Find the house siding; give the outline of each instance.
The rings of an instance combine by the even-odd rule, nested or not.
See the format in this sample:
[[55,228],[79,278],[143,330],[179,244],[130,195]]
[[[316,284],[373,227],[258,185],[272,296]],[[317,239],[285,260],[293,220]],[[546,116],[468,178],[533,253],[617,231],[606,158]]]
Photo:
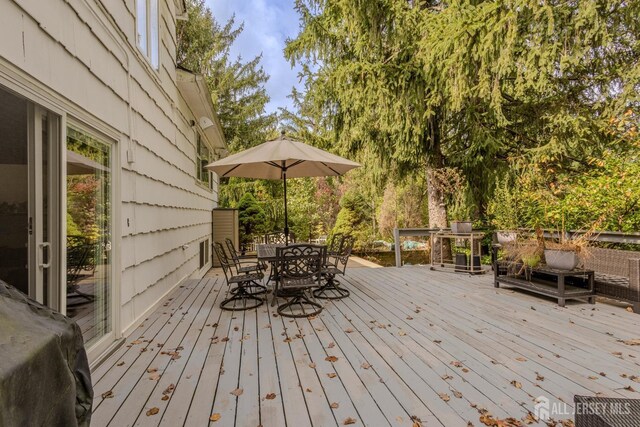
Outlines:
[[[211,210],[217,206],[217,184],[212,191],[198,184],[196,177],[196,132],[189,123],[196,119],[179,93],[176,81],[175,7],[173,0],[159,0],[160,28],[159,71],[155,72],[136,46],[135,0],[90,1],[86,0],[9,0],[0,4],[0,63],[12,67],[51,90],[58,98],[82,112],[78,118],[71,110],[69,116],[97,128],[110,129],[110,135],[116,135],[115,153],[120,157],[120,201],[121,205],[119,223],[122,236],[119,249],[121,274],[118,280],[120,288],[120,331],[126,331],[137,325],[162,297],[185,278],[202,275],[206,269],[199,270],[198,242],[211,237]],[[133,153],[133,163],[128,162],[128,151]]]

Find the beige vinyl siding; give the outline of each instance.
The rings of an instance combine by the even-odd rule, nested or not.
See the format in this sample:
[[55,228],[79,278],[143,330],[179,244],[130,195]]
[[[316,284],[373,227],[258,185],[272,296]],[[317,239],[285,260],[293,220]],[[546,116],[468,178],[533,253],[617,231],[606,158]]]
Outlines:
[[[13,65],[84,113],[78,119],[92,126],[111,129],[111,134],[119,135],[116,148],[121,158],[121,205],[119,222],[122,233],[120,252],[122,274],[120,278],[121,329],[125,330],[143,319],[145,313],[184,278],[201,274],[198,264],[198,242],[211,237],[211,211],[217,204],[217,182],[212,192],[198,185],[196,178],[195,131],[190,125],[191,120],[197,121],[178,92],[175,71],[175,54],[176,48],[173,0],[159,0],[160,24],[159,70],[155,72],[137,48],[135,40],[135,0],[86,1],[82,0],[9,0],[0,4],[0,63]],[[127,150],[133,150],[134,163],[127,163]]]

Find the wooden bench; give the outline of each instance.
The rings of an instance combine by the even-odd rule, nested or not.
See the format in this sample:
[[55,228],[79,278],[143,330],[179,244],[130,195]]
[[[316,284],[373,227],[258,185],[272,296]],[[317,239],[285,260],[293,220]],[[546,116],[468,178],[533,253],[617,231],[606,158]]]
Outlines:
[[640,313],[640,252],[636,251],[596,248],[589,248],[589,254],[584,261],[584,269],[595,270],[595,286],[597,295],[626,302],[632,304],[634,313]]

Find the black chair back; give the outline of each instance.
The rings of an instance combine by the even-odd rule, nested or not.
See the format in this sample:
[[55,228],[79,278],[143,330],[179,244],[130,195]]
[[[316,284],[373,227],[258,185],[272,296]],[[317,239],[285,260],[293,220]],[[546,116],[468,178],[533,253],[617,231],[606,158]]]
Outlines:
[[327,246],[327,251],[329,255],[331,255],[338,254],[342,245],[344,237],[343,233],[336,233],[332,235],[330,240]]
[[322,267],[326,257],[326,247],[324,246],[309,244],[296,244],[277,248],[276,247],[277,267],[280,283],[283,288],[290,287],[310,286],[317,282],[319,283]]
[[[275,232],[277,233],[271,233],[265,234],[264,239],[264,243],[267,244],[286,244],[286,237],[284,233],[280,232]],[[290,239],[292,242],[291,233],[290,235]]]
[[230,280],[228,279],[234,275],[231,269],[231,263],[224,249],[224,246],[219,242],[214,242],[214,250],[222,268],[227,282]]

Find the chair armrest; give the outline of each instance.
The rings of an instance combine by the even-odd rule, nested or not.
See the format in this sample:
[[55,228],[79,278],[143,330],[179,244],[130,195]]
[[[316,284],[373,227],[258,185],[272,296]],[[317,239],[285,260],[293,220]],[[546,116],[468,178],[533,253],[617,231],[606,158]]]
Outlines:
[[640,258],[628,258],[629,278],[629,283],[630,289],[640,292]]

